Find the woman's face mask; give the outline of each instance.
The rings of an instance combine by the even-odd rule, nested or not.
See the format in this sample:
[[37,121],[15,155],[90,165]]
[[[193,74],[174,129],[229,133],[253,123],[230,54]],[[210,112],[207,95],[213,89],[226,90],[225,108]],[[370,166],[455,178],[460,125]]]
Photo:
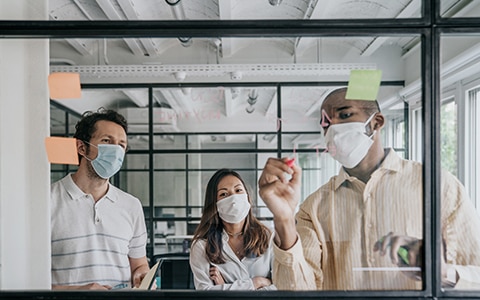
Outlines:
[[125,151],[120,145],[104,144],[98,144],[98,146],[85,142],[97,148],[98,148],[98,153],[96,158],[92,160],[85,156],[84,157],[91,162],[93,168],[99,177],[106,179],[110,178],[119,171],[122,165],[125,153]]
[[346,168],[352,168],[356,166],[361,162],[368,152],[368,151],[373,143],[373,137],[376,132],[375,130],[369,137],[366,132],[366,129],[372,119],[376,113],[373,113],[365,123],[359,122],[353,122],[329,125],[325,138],[327,149],[331,156]]
[[217,201],[217,209],[220,217],[224,222],[235,224],[241,222],[248,214],[251,206],[248,200],[248,195],[245,193],[241,194],[233,194],[221,200]]

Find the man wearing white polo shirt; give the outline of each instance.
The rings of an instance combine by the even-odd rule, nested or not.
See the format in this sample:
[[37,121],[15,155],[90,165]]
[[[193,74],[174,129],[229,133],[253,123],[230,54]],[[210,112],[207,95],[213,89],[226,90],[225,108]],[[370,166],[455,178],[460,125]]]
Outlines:
[[124,117],[114,111],[102,109],[96,112],[86,112],[76,126],[77,149],[80,163],[77,171],[52,184],[51,191],[52,200],[51,213],[52,279],[52,289],[87,290],[107,290],[122,287],[138,286],[149,269],[146,254],[146,247],[147,234],[141,202],[136,198],[110,184],[109,178],[120,170],[127,147],[127,123]]

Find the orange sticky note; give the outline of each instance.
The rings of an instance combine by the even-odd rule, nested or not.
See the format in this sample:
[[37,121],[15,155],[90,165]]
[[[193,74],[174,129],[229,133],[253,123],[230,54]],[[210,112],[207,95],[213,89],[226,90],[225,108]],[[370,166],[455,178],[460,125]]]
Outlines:
[[49,75],[48,80],[50,95],[50,99],[64,99],[81,98],[80,73],[63,73],[59,72],[57,73],[53,73]]
[[45,137],[45,143],[48,159],[50,163],[59,164],[68,164],[77,165],[79,164],[76,145],[76,138],[56,137]]

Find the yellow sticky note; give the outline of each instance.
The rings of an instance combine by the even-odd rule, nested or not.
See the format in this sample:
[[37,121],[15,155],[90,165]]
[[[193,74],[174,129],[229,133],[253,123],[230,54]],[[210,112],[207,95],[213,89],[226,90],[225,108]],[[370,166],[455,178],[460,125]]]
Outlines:
[[48,159],[50,163],[59,164],[68,164],[77,165],[79,164],[76,143],[76,138],[56,137],[45,137],[45,143]]
[[48,80],[50,95],[50,99],[64,99],[81,98],[81,94],[80,73],[63,73],[59,72],[57,73],[53,73],[49,75]]
[[380,85],[382,72],[381,70],[352,70],[350,74],[349,82],[347,88],[346,99],[353,100],[363,100],[372,101],[376,100],[378,93]]

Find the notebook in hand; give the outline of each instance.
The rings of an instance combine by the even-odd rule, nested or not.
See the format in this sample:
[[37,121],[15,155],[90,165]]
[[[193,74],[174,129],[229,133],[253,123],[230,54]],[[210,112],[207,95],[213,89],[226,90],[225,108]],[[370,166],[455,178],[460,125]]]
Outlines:
[[153,266],[145,276],[137,289],[142,290],[148,290],[151,288],[156,277],[157,270],[159,265],[160,261]]

